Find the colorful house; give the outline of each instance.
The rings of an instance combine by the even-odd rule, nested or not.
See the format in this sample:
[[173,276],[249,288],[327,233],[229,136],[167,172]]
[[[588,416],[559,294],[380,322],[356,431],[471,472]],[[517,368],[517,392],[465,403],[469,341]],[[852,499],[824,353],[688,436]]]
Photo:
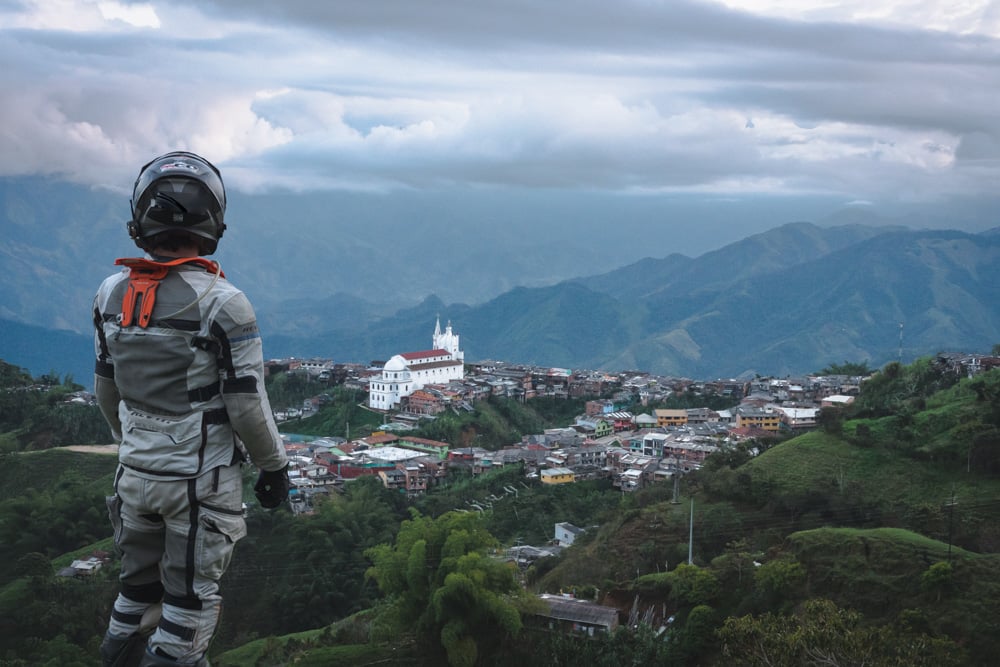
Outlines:
[[682,409],[657,409],[653,411],[657,421],[657,427],[680,426],[688,423],[688,415],[686,410]]
[[540,471],[540,479],[543,484],[562,484],[575,482],[575,473],[567,468],[557,467],[544,469]]

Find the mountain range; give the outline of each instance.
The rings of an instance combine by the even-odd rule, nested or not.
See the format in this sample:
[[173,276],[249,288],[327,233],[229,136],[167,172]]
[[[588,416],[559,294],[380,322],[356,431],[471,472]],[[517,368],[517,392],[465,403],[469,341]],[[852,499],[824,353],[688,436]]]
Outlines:
[[435,297],[354,331],[341,329],[307,337],[271,332],[268,347],[283,354],[320,354],[334,350],[351,359],[383,358],[390,353],[425,348],[435,316],[446,313],[461,336],[467,359],[490,358],[553,366],[642,370],[700,378],[812,372],[841,361],[867,361],[876,366],[901,356],[904,360],[941,351],[985,351],[1000,340],[1000,232],[973,234],[955,231],[913,231],[855,226],[825,228],[797,222],[756,235],[694,259],[678,255],[640,261],[608,273],[538,288],[515,288],[479,306],[447,305]]
[[[412,224],[390,224],[389,216],[357,222],[363,202],[347,199],[325,202],[338,215],[333,239],[314,226],[279,219],[294,206],[290,197],[258,197],[241,211],[239,233],[225,239],[218,257],[230,278],[249,293],[257,308],[268,357],[317,356],[362,363],[428,347],[435,319],[451,320],[470,361],[490,359],[572,368],[636,369],[697,378],[799,374],[844,361],[868,361],[873,366],[941,351],[988,351],[1000,338],[1000,228],[976,234],[950,230],[915,230],[900,226],[784,224],[694,257],[676,253],[628,262],[666,246],[667,226],[640,227],[637,223],[601,232],[582,226],[560,237],[552,230],[528,233],[530,225],[485,225],[478,237],[430,214],[437,208],[415,196]],[[113,267],[113,257],[138,254],[123,232],[122,195],[35,179],[0,179],[0,226],[7,240],[0,254],[5,287],[0,296],[0,358],[38,373],[56,370],[89,385],[91,352],[89,307],[96,285]],[[322,216],[322,200],[308,199],[310,210],[294,210],[306,219]]]

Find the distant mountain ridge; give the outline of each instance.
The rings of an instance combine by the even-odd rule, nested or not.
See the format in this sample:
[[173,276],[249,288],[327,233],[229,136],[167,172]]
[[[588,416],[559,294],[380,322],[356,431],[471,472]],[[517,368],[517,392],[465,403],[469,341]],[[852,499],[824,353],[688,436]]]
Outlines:
[[874,227],[859,225],[820,227],[810,223],[799,222],[786,224],[763,233],[754,235],[693,259],[680,255],[671,255],[661,260],[646,259],[605,274],[575,280],[592,289],[625,298],[651,296],[656,292],[675,290],[695,292],[724,288],[737,282],[815,260],[830,253],[891,231],[910,231],[900,227]]
[[1000,314],[997,298],[1000,287],[1000,243],[960,232],[896,232],[871,238],[804,263],[789,266],[701,294],[705,303],[686,309],[665,293],[644,303],[653,312],[675,311],[671,326],[657,328],[698,343],[697,353],[674,345],[663,352],[676,358],[676,367],[704,372],[722,366],[731,374],[764,373],[793,373],[822,368],[826,363],[842,360],[868,360],[878,366],[902,353],[905,360],[942,350],[988,350],[1000,337]]
[[[311,238],[308,228],[280,219],[282,198],[254,199],[259,210],[238,219],[247,233],[222,246],[219,257],[228,275],[250,295],[257,307],[268,357],[317,356],[362,363],[428,347],[435,318],[452,319],[469,361],[487,358],[562,367],[619,369],[634,368],[689,377],[803,374],[846,359],[879,365],[902,354],[904,360],[943,350],[985,351],[1000,340],[1000,228],[977,234],[848,224],[834,227],[792,222],[693,258],[675,252],[660,259],[646,258],[608,272],[535,287],[497,288],[523,277],[543,282],[542,275],[584,273],[581,267],[609,265],[599,254],[609,243],[584,232],[560,245],[553,238],[538,248],[523,247],[517,261],[508,265],[478,246],[463,256],[463,236],[449,237],[447,221],[430,221],[428,211],[417,212],[425,228],[383,239],[383,249],[372,246],[381,223],[366,231],[358,221],[339,221],[337,243]],[[124,233],[124,205],[115,195],[29,180],[15,184],[0,178],[0,224],[8,241],[0,254],[6,284],[0,296],[0,358],[38,373],[56,370],[88,385],[91,351],[89,306],[97,283],[113,269],[113,257],[138,254]],[[430,295],[404,308],[388,285],[413,283],[421,274],[478,283],[468,288],[479,294],[491,280],[498,295],[470,306]],[[643,234],[624,233],[637,258],[648,248]],[[37,201],[50,202],[61,223],[43,220]],[[525,273],[526,268],[551,260],[550,270]],[[353,209],[341,205],[336,214],[349,218]],[[505,228],[490,234],[516,235],[516,228]],[[247,238],[265,245],[252,248]]]
[[462,338],[467,360],[490,358],[557,366],[617,369],[630,368],[694,377],[806,373],[843,360],[867,361],[878,366],[902,354],[904,360],[944,350],[987,351],[1000,337],[1000,238],[995,234],[971,234],[954,231],[904,231],[852,226],[823,229],[807,223],[796,223],[754,236],[693,260],[676,254],[660,260],[646,259],[610,273],[542,288],[517,288],[479,306],[450,305],[433,298],[359,331],[301,338],[271,334],[270,346],[281,353],[324,354],[351,359],[382,358],[398,351],[420,349],[429,338],[429,325],[439,313],[446,312]]
[[[732,224],[724,216],[725,204],[710,205],[687,198],[626,197],[605,193],[560,193],[531,189],[515,197],[489,188],[455,188],[440,191],[255,193],[233,192],[227,210],[227,232],[216,256],[228,276],[248,294],[261,313],[286,309],[288,301],[329,301],[325,317],[331,329],[364,325],[435,294],[448,303],[480,304],[518,286],[540,287],[631,263],[642,256],[662,256],[677,248],[678,238],[690,246],[716,247],[720,224],[730,239]],[[97,284],[113,269],[114,258],[139,254],[126,233],[130,181],[114,192],[38,177],[0,177],[0,270],[5,280],[0,296],[0,317],[28,324],[86,332],[90,325],[90,301]],[[781,201],[773,201],[754,219],[745,209],[740,224],[745,229],[767,229],[784,220]],[[281,322],[283,331],[308,336],[316,327],[306,308],[297,310],[303,316]],[[610,233],[622,242],[606,243]]]

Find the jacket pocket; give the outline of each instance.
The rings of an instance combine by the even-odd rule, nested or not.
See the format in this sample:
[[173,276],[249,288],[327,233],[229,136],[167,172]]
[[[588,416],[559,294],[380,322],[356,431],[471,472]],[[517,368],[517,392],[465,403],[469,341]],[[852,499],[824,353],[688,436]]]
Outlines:
[[198,472],[200,467],[200,451],[203,445],[202,415],[199,411],[178,417],[153,415],[132,409],[121,410],[123,418],[123,439],[120,449],[120,459],[124,464],[137,469],[172,475],[192,475]]

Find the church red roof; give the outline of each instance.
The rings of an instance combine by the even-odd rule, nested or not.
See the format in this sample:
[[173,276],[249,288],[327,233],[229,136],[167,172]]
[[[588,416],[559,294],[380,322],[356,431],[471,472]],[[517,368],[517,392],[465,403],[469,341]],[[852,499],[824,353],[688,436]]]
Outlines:
[[455,360],[449,359],[440,361],[432,362],[409,364],[409,370],[414,371],[429,370],[439,368],[462,366],[462,362]]
[[439,349],[433,350],[404,353],[400,355],[406,360],[411,361],[441,356],[450,356],[449,351]]

